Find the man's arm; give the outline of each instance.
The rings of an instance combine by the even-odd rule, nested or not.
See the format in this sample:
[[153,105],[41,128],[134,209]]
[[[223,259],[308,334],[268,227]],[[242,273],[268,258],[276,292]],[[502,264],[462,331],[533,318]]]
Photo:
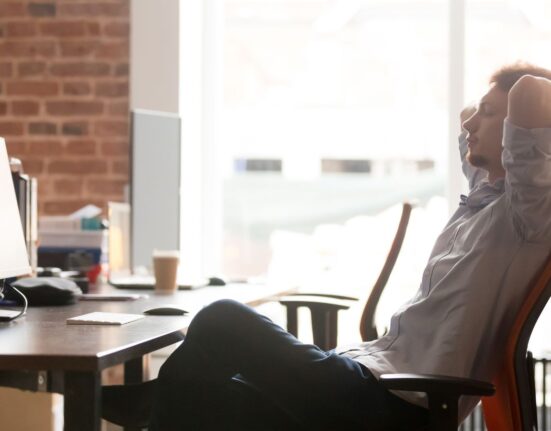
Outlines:
[[508,96],[508,116],[505,123],[504,136],[503,164],[506,171],[506,193],[511,205],[515,226],[521,237],[532,242],[551,242],[551,81],[527,75],[521,78],[511,89]]
[[519,79],[511,89],[508,98],[508,115],[509,121],[518,126],[526,129],[543,128],[547,128],[551,127],[551,81],[547,79],[526,75]]

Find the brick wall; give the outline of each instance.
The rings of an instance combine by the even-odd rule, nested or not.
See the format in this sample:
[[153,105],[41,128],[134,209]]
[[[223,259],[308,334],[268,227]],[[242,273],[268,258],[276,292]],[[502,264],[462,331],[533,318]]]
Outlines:
[[90,202],[105,208],[108,200],[122,200],[124,186],[128,181],[128,152],[129,130],[128,118],[129,58],[129,0],[82,1],[78,0],[47,0],[35,2],[0,0],[0,135],[6,138],[9,155],[22,159],[25,171],[39,179],[39,214],[66,214]]

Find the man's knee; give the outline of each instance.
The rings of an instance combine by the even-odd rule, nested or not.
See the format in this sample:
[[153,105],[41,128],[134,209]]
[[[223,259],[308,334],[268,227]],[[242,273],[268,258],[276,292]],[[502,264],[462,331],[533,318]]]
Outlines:
[[511,89],[508,96],[509,100],[508,113],[509,120],[516,125],[525,128],[534,128],[551,127],[551,81],[547,79],[536,77],[529,75],[525,75],[519,79]]
[[250,308],[236,301],[228,299],[222,299],[214,302],[203,308],[194,318],[190,326],[190,330],[194,327],[200,327],[212,329],[227,327],[243,319],[243,316],[253,312]]

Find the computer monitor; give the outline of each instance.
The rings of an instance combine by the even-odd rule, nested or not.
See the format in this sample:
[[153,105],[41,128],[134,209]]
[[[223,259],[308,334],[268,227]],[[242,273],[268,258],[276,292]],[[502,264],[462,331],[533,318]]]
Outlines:
[[154,249],[180,250],[180,119],[177,115],[165,112],[135,109],[131,114],[131,176],[130,193],[131,215],[131,264],[133,269],[144,267],[152,269],[152,253]]
[[17,276],[31,273],[31,268],[29,263],[25,241],[12,178],[9,163],[6,145],[4,139],[0,137],[0,236],[1,240],[0,251],[0,280]]

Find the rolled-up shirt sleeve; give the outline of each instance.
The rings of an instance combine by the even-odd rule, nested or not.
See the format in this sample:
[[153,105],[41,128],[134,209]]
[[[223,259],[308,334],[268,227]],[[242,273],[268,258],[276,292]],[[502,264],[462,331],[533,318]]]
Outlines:
[[473,166],[468,162],[466,158],[468,151],[466,136],[467,138],[467,132],[463,129],[458,138],[459,146],[459,150],[462,166],[462,170],[465,176],[468,181],[469,186],[469,190],[471,190],[483,179],[487,177],[487,172],[484,170]]
[[506,172],[505,183],[505,192],[512,211],[514,225],[521,238],[531,242],[543,242],[551,240],[551,128],[525,129],[517,126],[506,119],[504,125],[502,162]]

